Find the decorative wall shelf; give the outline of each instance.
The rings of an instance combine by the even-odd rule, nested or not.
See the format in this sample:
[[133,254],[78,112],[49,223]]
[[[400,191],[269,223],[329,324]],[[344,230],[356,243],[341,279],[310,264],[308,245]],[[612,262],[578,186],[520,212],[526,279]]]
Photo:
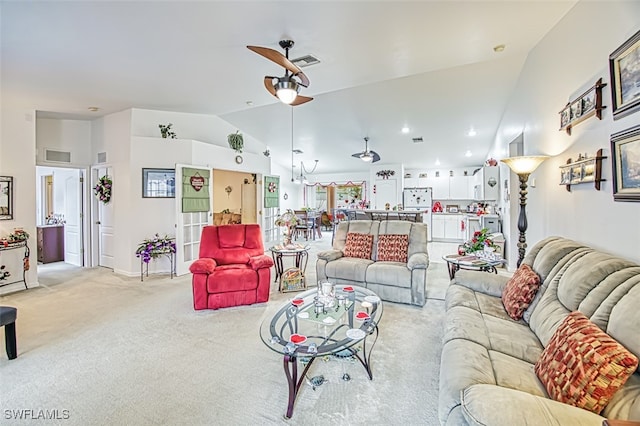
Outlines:
[[598,119],[602,119],[602,110],[607,107],[602,105],[602,88],[607,85],[602,83],[602,77],[594,85],[576,99],[568,103],[563,110],[559,112],[560,116],[560,131],[565,130],[570,136],[572,127],[586,119],[595,115]]
[[596,190],[600,190],[600,183],[607,180],[602,178],[602,159],[608,158],[602,155],[604,150],[599,149],[594,157],[589,158],[585,156],[580,155],[577,161],[573,161],[569,158],[566,165],[560,166],[561,172],[561,180],[560,185],[565,185],[567,190],[571,192],[571,185],[593,182]]

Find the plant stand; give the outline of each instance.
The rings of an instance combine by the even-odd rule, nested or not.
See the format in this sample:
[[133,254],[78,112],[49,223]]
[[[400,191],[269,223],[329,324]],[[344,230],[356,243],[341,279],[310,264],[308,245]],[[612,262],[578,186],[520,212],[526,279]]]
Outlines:
[[[170,261],[170,277],[172,280],[175,275],[176,277],[176,258],[174,252],[166,252],[159,255],[167,257]],[[141,282],[143,282],[145,274],[148,278],[148,272],[149,262],[144,262],[141,256],[140,261],[140,272]],[[151,260],[155,260],[161,256],[153,257],[152,256]]]

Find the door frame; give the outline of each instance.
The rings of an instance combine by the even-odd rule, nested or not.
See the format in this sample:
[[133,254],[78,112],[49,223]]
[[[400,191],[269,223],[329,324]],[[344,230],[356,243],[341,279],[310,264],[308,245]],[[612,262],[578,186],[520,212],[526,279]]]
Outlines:
[[111,168],[113,174],[113,166],[109,163],[104,163],[91,166],[89,175],[91,180],[91,186],[86,186],[88,194],[87,199],[91,199],[90,210],[90,220],[86,221],[88,230],[87,234],[90,235],[90,241],[87,242],[87,246],[90,247],[90,254],[85,254],[88,263],[85,263],[91,267],[96,267],[100,265],[99,260],[100,251],[99,250],[99,227],[97,223],[98,217],[98,209],[99,207],[97,198],[93,194],[93,188],[95,188],[99,178],[97,170],[101,168]]

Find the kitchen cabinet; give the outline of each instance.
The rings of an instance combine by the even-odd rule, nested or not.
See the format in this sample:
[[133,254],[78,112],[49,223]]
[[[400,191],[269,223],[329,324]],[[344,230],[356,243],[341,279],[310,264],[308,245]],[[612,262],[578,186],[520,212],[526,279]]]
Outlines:
[[37,248],[38,262],[45,263],[64,261],[64,225],[50,225],[48,226],[41,226],[37,227]]
[[443,240],[460,241],[464,239],[464,232],[461,223],[464,217],[462,214],[432,214],[432,238],[438,240]]
[[431,233],[432,239],[436,239],[443,240],[445,237],[445,215],[432,214],[432,231]]
[[473,176],[474,188],[473,199],[479,201],[496,201],[500,199],[499,167],[495,166],[481,167]]
[[458,200],[468,200],[473,199],[473,195],[470,191],[470,187],[469,183],[470,179],[468,176],[454,176],[449,178],[449,199]]

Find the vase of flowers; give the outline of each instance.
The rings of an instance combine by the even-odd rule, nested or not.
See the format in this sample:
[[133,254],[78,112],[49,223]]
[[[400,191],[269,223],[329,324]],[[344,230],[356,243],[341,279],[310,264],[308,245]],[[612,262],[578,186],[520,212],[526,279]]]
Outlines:
[[163,255],[171,254],[176,252],[176,245],[174,239],[168,236],[160,237],[158,233],[153,238],[144,240],[139,245],[136,251],[136,257],[139,257],[144,263],[148,263],[153,259],[155,259]]
[[283,244],[286,248],[286,246],[291,245],[293,233],[298,223],[298,218],[292,210],[289,209],[275,220],[275,225],[283,228],[282,232],[283,234]]
[[103,175],[98,181],[98,182],[94,188],[94,193],[97,199],[101,201],[106,204],[110,201],[112,193],[112,179],[106,175]]
[[487,228],[484,228],[479,231],[474,232],[472,239],[465,242],[462,246],[462,248],[466,254],[473,254],[477,252],[483,252],[488,251],[493,252],[497,247],[490,238],[489,232]]

